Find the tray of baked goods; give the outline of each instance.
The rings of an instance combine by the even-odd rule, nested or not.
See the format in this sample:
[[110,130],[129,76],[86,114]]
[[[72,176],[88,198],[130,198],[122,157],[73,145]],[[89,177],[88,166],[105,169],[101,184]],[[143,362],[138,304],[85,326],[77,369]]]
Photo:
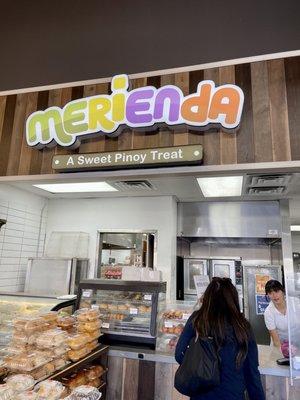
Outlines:
[[150,293],[129,292],[117,291],[112,292],[104,290],[97,290],[95,296],[94,294],[94,299],[108,303],[115,302],[120,303],[124,303],[128,302],[134,304],[143,304],[151,306],[152,296],[152,294]]
[[73,316],[68,316],[60,315],[56,312],[51,312],[32,317],[18,318],[13,323],[14,328],[11,341],[5,350],[6,354],[3,358],[4,367],[10,372],[17,373],[25,373],[29,374],[37,380],[42,380],[65,367],[72,362],[76,362],[85,357],[96,349],[99,345],[98,340],[101,335],[101,326],[100,313],[98,308],[78,310]]
[[157,350],[166,352],[171,353],[175,351],[176,345],[181,334],[187,321],[193,312],[197,305],[193,302],[186,302],[178,301],[173,303],[167,303],[161,311],[159,315],[158,322],[158,336],[156,346]]
[[[62,399],[69,400],[98,400],[102,397],[101,388],[106,384],[100,378],[96,378],[89,380],[85,380],[86,383],[82,385],[77,385],[71,388],[59,381],[53,380],[46,380],[37,384],[31,376],[23,374],[24,375],[19,374],[8,378],[4,384],[0,385],[0,400],[58,400]],[[93,385],[100,384],[99,388]]]

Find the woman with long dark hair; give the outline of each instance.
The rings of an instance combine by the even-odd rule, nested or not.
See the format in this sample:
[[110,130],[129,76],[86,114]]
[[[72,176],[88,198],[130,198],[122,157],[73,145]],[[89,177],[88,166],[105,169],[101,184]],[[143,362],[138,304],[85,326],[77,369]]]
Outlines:
[[187,322],[177,344],[175,356],[177,362],[181,364],[183,360],[185,352],[192,338],[201,337],[205,338],[209,337],[213,337],[220,359],[220,385],[205,391],[199,390],[199,395],[191,398],[191,400],[244,400],[245,393],[246,389],[250,400],[266,400],[261,382],[260,374],[258,370],[258,352],[256,343],[251,330],[251,326],[240,310],[238,295],[237,291],[229,278],[213,278],[203,295],[201,308],[193,313]]

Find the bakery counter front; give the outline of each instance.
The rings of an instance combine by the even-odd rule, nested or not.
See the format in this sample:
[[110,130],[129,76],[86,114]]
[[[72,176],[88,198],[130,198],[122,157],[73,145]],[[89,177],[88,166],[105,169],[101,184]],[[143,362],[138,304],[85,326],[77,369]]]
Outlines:
[[[173,355],[168,353],[144,348],[116,346],[110,346],[108,357],[108,377],[107,400],[187,400],[188,398],[179,394],[173,387],[174,376],[178,366]],[[269,346],[259,345],[259,368],[266,394],[266,399],[279,400],[295,400],[300,398],[300,388],[295,384],[292,388],[289,384],[289,367],[277,365],[276,360],[283,357],[277,348]]]

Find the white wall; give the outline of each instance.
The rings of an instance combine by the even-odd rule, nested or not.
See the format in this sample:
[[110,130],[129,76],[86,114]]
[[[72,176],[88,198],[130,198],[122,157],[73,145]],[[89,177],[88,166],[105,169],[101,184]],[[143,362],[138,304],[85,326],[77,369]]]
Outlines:
[[90,236],[89,251],[89,257],[91,261],[92,267],[95,267],[97,242],[97,230],[104,230],[122,229],[131,230],[153,230],[158,232],[157,255],[157,269],[163,270],[163,279],[168,282],[168,295],[175,297],[176,251],[177,202],[171,197],[132,197],[128,198],[118,198],[112,199],[102,198],[80,199],[70,199],[49,200],[48,216],[46,232],[46,241],[50,236],[52,231],[75,231],[88,232]]
[[24,287],[26,272],[28,258],[42,255],[44,243],[47,207],[47,200],[43,198],[27,192],[17,189],[5,184],[0,184],[0,218],[8,221],[2,228],[0,232],[0,291],[11,291],[9,292],[23,291]]

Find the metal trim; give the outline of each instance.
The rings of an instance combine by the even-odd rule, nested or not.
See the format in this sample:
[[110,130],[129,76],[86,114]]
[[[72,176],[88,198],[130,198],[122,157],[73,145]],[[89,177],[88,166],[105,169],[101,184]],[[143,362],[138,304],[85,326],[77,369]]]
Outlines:
[[[110,179],[108,180],[118,179],[118,180],[127,178],[140,177],[147,179],[158,176],[162,177],[175,176],[189,176],[193,175],[206,176],[217,174],[224,175],[232,172],[241,174],[246,173],[266,173],[271,171],[277,173],[299,172],[300,165],[300,161],[283,161],[279,162],[246,163],[242,164],[215,165],[209,166],[186,166],[174,167],[141,169],[106,171],[97,171],[70,173],[29,175],[0,176],[0,182],[11,183],[23,182],[42,183],[48,181],[73,181],[79,182],[88,179]],[[50,197],[55,199],[55,196]]]

